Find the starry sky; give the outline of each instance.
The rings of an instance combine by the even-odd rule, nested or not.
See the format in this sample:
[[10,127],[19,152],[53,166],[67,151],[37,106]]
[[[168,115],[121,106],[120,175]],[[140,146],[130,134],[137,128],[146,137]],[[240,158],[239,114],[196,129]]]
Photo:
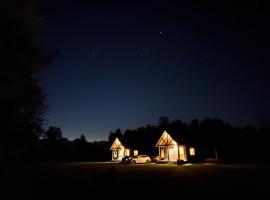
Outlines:
[[142,1],[95,1],[77,0],[61,2],[49,0],[39,2],[36,13],[42,17],[39,38],[40,45],[52,52],[59,52],[59,56],[46,69],[41,75],[43,86],[48,95],[47,100],[50,108],[46,117],[49,125],[61,127],[64,136],[73,139],[84,134],[89,141],[107,139],[109,132],[119,128],[123,130],[151,124],[157,124],[159,116],[166,116],[188,122],[195,118],[202,119],[206,117],[223,119],[233,125],[242,126],[249,124],[257,125],[262,117],[266,122],[270,115],[269,42],[269,15],[268,8],[262,0],[251,3],[238,4],[227,1],[203,1],[199,3],[191,1],[180,3],[156,0]]

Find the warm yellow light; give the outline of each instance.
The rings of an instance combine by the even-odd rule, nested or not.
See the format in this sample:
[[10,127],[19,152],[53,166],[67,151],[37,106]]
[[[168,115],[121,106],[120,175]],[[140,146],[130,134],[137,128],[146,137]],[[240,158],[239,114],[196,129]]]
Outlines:
[[125,149],[125,156],[130,156],[130,149]]
[[121,143],[118,138],[116,138],[110,149],[112,150],[115,149],[123,149],[124,148],[122,144]]
[[134,156],[138,156],[138,150],[134,150]]
[[117,150],[113,150],[113,158],[116,159],[118,158],[118,151]]
[[180,154],[184,154],[184,148],[182,147],[179,148]]
[[172,155],[173,153],[173,149],[169,149],[169,154]]
[[193,156],[195,155],[195,148],[192,147],[188,150],[190,151],[190,155]]
[[165,155],[164,148],[161,148],[160,151],[160,156],[161,158],[165,158]]

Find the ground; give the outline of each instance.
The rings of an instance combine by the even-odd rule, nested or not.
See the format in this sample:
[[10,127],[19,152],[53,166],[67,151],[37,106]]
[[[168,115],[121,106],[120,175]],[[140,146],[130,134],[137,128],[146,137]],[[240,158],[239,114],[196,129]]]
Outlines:
[[147,197],[165,197],[169,195],[176,195],[180,196],[187,195],[191,197],[199,195],[202,197],[209,197],[217,195],[224,196],[236,195],[247,196],[256,195],[256,197],[265,195],[268,191],[270,176],[270,165],[231,165],[209,164],[198,164],[179,166],[172,164],[145,164],[129,165],[113,163],[96,163],[85,162],[81,163],[37,163],[29,165],[17,166],[9,167],[4,173],[4,177],[5,185],[10,195],[18,194],[23,195],[27,195],[31,198],[36,199],[52,197],[57,197],[61,198],[99,195],[100,197],[108,195],[115,197],[141,196],[141,193]]

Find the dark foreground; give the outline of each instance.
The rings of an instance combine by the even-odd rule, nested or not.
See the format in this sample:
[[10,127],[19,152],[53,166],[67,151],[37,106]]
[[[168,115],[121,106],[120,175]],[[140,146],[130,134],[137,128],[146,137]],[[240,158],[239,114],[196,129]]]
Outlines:
[[62,199],[66,198],[77,199],[87,198],[88,199],[97,199],[97,195],[100,197],[122,198],[121,199],[136,197],[180,197],[187,196],[191,197],[212,198],[233,197],[237,196],[248,197],[255,196],[256,198],[268,195],[270,175],[270,165],[223,165],[201,164],[178,166],[170,164],[127,165],[111,163],[40,163],[39,164],[23,165],[13,165],[7,168],[2,168],[2,191],[10,198],[17,196],[30,199],[49,199],[54,198]]

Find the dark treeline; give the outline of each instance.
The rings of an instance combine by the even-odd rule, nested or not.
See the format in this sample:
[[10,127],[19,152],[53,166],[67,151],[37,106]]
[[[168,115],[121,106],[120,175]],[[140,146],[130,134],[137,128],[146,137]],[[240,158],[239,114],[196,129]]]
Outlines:
[[186,144],[195,145],[197,148],[197,157],[203,161],[207,158],[215,158],[215,151],[216,151],[220,159],[226,162],[269,162],[270,160],[268,153],[268,140],[270,131],[270,127],[266,127],[257,129],[253,126],[249,125],[243,128],[238,127],[234,127],[228,123],[220,119],[211,119],[207,118],[201,121],[197,119],[192,120],[190,123],[186,123],[179,120],[170,121],[168,117],[161,117],[157,126],[153,126],[149,125],[132,130],[127,130],[123,132],[119,129],[114,132],[111,132],[109,136],[109,143],[111,144],[115,137],[125,140],[135,148],[139,149],[141,154],[158,155],[158,150],[155,145],[164,130],[178,134],[182,137]]
[[110,147],[116,137],[123,141],[128,145],[139,150],[140,154],[146,154],[152,156],[158,155],[158,150],[155,145],[163,132],[165,130],[176,133],[183,138],[184,144],[196,145],[197,150],[196,152],[200,162],[206,159],[215,157],[215,150],[218,154],[218,158],[225,162],[243,162],[248,163],[269,162],[268,149],[268,135],[270,131],[269,127],[258,129],[250,125],[243,128],[238,127],[234,127],[220,119],[211,119],[207,118],[201,121],[195,119],[188,123],[177,120],[170,121],[168,117],[161,117],[157,125],[149,125],[132,130],[128,129],[123,132],[119,129],[109,134],[108,141],[92,142],[88,142],[83,134],[72,142],[64,138],[60,129],[56,127],[51,127],[42,134],[42,138],[36,143],[35,151],[28,155],[32,160],[47,161],[107,161],[111,159]]
[[57,127],[49,127],[49,129],[42,134],[42,138],[38,140],[35,146],[35,150],[28,154],[28,159],[36,161],[108,161],[110,158],[109,143],[106,141],[100,141],[88,142],[83,134],[78,138],[72,141],[68,140],[69,139],[63,137],[61,129]]

